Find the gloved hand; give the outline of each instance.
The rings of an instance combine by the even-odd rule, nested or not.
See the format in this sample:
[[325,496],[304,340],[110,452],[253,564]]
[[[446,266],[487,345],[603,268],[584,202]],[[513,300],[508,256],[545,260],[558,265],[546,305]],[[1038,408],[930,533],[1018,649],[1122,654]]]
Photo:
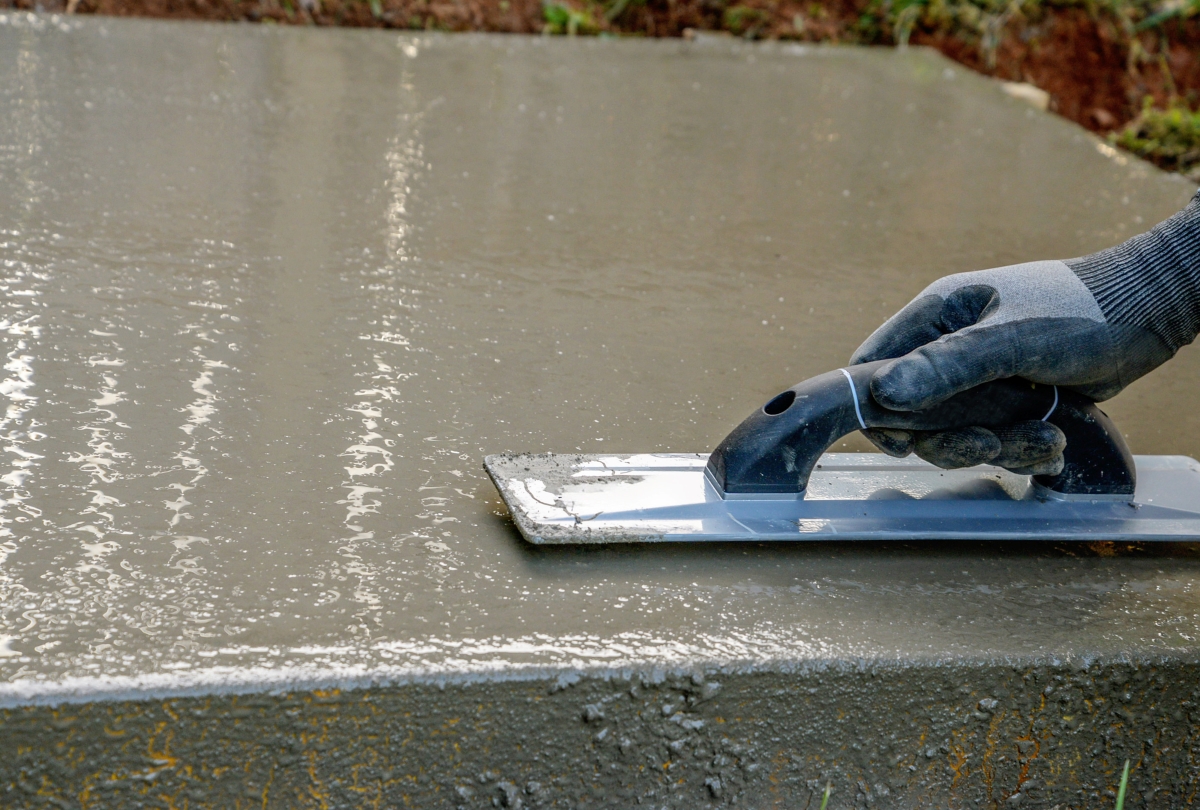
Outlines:
[[[948,276],[932,284],[868,338],[852,356],[852,364],[896,357],[873,376],[870,389],[878,404],[897,411],[920,411],[979,384],[1013,376],[1072,389],[1098,402],[1111,397],[1170,358],[1200,332],[1200,192],[1183,211],[1149,231],[1108,250],[1078,259],[1036,262]],[[913,452],[944,469],[991,462],[1024,474],[1058,474],[1066,439],[1054,425],[1035,421],[1017,423],[1001,431],[978,428],[931,433],[917,431],[873,429],[863,432],[885,453],[901,457]]]

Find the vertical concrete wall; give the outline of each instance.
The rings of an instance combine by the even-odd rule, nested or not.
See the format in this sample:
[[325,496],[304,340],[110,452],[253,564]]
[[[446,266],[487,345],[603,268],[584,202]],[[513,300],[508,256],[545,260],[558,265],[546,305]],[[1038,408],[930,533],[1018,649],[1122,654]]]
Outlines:
[[1109,808],[1126,758],[1132,773],[1126,807],[1181,808],[1193,806],[1200,780],[1195,750],[1200,740],[1200,665],[1175,661],[1077,662],[1052,665],[987,663],[816,669],[800,672],[758,671],[583,675],[565,672],[558,678],[303,691],[291,693],[107,701],[9,709],[0,714],[0,804],[7,807],[173,807],[206,808],[452,807],[567,808],[668,807],[816,808],[827,783],[832,789],[829,808]]

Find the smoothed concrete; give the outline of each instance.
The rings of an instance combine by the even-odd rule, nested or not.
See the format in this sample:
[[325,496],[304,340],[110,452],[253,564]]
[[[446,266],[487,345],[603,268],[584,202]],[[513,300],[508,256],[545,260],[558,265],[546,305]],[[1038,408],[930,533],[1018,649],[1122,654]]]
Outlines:
[[[945,273],[1097,250],[1174,212],[1193,191],[929,53],[703,43],[456,37],[8,16],[0,24],[0,202],[4,264],[5,462],[0,533],[0,805],[28,806],[50,796],[69,806],[395,806],[595,806],[709,804],[804,807],[830,779],[833,806],[1104,806],[1123,759],[1133,757],[1136,791],[1159,807],[1186,806],[1198,779],[1194,764],[1200,565],[1194,546],[909,544],[537,549],[520,540],[480,466],[487,452],[705,452],[770,392],[842,364],[865,334],[931,280]],[[1137,452],[1200,455],[1200,413],[1191,408],[1200,355],[1191,349],[1107,406]]]

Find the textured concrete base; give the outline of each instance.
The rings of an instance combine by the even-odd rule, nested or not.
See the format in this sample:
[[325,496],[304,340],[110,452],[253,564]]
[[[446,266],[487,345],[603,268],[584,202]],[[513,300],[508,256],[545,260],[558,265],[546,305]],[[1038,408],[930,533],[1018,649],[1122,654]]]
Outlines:
[[518,807],[545,808],[678,807],[816,808],[826,783],[832,786],[831,808],[1024,807],[1053,808],[1111,807],[1123,762],[1135,764],[1127,807],[1179,808],[1192,806],[1200,779],[1194,752],[1200,740],[1200,665],[1166,662],[1064,662],[1058,665],[991,664],[914,667],[884,665],[820,668],[797,672],[616,674],[476,683],[418,684],[359,690],[107,702],[4,710],[0,748],[0,804],[6,807]]

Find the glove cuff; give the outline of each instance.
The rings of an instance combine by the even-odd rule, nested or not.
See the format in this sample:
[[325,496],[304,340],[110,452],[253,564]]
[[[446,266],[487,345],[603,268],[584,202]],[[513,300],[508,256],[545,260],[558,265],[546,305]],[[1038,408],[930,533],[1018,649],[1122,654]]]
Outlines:
[[1200,331],[1200,191],[1182,211],[1148,231],[1110,249],[1065,262],[1083,282],[1095,298],[1110,325],[1125,328],[1127,332],[1148,331],[1164,343],[1173,355],[1181,346],[1191,343]]

